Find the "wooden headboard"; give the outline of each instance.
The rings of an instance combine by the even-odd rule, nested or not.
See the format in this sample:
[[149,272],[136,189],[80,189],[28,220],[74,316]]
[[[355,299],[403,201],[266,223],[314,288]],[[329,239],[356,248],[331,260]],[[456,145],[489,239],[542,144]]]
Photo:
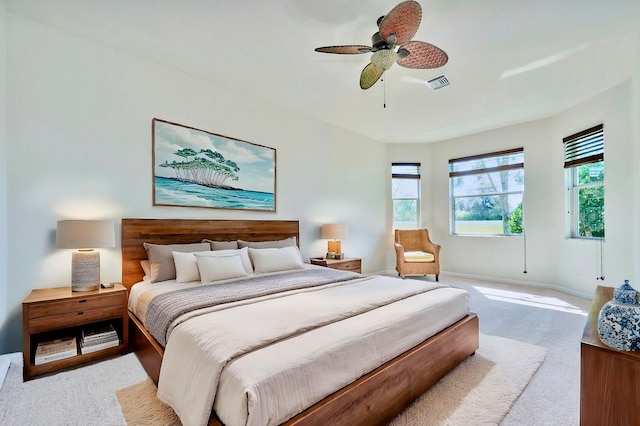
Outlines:
[[123,218],[121,222],[122,272],[122,284],[129,289],[132,285],[142,280],[144,274],[140,265],[141,260],[147,259],[147,253],[143,246],[144,242],[159,244],[189,243],[200,242],[204,239],[223,241],[241,240],[252,241],[274,241],[295,236],[299,246],[299,221],[266,220],[262,221],[244,220],[208,220],[186,219],[145,219]]

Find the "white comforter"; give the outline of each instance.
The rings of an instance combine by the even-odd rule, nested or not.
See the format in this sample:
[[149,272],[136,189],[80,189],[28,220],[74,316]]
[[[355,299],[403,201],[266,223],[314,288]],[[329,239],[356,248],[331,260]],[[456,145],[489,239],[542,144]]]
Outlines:
[[239,424],[258,425],[279,424],[321,399],[464,317],[469,312],[467,292],[433,283],[385,277],[372,277],[341,285],[329,285],[269,298],[258,303],[247,302],[189,319],[175,328],[166,346],[159,380],[158,397],[172,407],[185,425],[206,425],[215,400],[216,413],[227,426]]

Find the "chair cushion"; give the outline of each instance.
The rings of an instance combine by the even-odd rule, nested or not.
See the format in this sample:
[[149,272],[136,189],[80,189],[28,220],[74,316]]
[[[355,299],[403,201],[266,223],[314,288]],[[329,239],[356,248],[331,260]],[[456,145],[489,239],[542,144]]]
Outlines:
[[420,251],[410,251],[404,253],[404,258],[405,262],[410,263],[419,263],[434,262],[435,258],[434,254],[426,252]]

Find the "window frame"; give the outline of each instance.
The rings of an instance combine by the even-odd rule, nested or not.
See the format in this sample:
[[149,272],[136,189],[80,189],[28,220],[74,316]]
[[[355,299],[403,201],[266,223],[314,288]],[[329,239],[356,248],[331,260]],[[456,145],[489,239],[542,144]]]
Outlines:
[[[421,226],[421,173],[421,162],[392,162],[391,167],[391,186],[392,191],[391,195],[392,207],[392,229],[419,229]],[[411,226],[402,226],[400,227],[396,226],[395,207],[395,200],[415,200],[416,210],[416,218],[415,227]],[[393,191],[393,183],[394,179],[403,179],[416,181],[417,197],[395,197]],[[416,167],[416,173],[394,173],[394,167]]]
[[[504,237],[519,237],[524,236],[524,196],[525,192],[524,179],[524,147],[515,148],[476,155],[451,159],[449,161],[449,187],[450,192],[449,196],[450,208],[450,232],[452,236]],[[482,196],[489,196],[508,197],[514,195],[520,195],[521,199],[522,223],[521,221],[522,233],[500,233],[488,232],[486,233],[458,232],[456,228],[456,200],[466,198],[476,198]],[[482,193],[470,194],[455,196],[455,177],[474,175],[486,175],[497,172],[509,171],[511,170],[522,170],[523,176],[522,190],[516,191],[509,191],[490,193]],[[455,164],[463,162],[507,156],[515,154],[522,154],[522,162],[490,167],[479,168],[468,170],[458,171],[454,171]]]
[[[603,123],[588,129],[563,138],[565,179],[565,185],[568,193],[566,201],[567,208],[566,221],[566,227],[567,231],[566,238],[571,239],[594,240],[604,240],[606,235],[605,202],[605,196],[604,192],[606,175],[604,171],[605,167],[604,160],[604,128]],[[603,226],[603,236],[592,236],[580,235],[580,189],[603,188],[602,218]],[[581,166],[598,163],[602,161],[603,177],[601,181],[583,183],[579,183],[579,170]]]

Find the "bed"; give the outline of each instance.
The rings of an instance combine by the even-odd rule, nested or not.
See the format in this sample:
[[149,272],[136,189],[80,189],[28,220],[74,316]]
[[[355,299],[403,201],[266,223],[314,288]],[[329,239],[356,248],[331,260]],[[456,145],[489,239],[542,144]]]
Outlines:
[[[431,331],[426,339],[415,335],[416,342],[406,341],[401,353],[369,355],[365,350],[359,368],[367,368],[362,372],[337,371],[342,375],[356,374],[352,379],[320,398],[315,395],[305,396],[307,403],[295,411],[296,415],[285,415],[287,425],[358,424],[365,425],[386,424],[414,400],[478,348],[478,320],[475,314],[468,313],[468,304],[465,312],[456,314],[459,318],[441,330]],[[159,219],[122,219],[122,283],[129,289],[143,281],[144,273],[139,263],[148,257],[142,243],[151,243],[160,245],[198,243],[205,239],[220,241],[279,241],[294,237],[299,243],[299,225],[297,221],[196,220]],[[254,306],[272,306],[268,309],[283,309],[275,303],[283,303],[289,297],[312,302],[320,291],[343,300],[343,295],[348,293],[365,295],[372,298],[387,291],[391,282],[399,284],[393,291],[408,291],[411,296],[398,296],[399,301],[366,312],[366,320],[359,314],[348,318],[349,322],[357,327],[371,327],[377,315],[381,321],[390,315],[390,309],[398,309],[398,303],[412,303],[418,306],[417,298],[425,298],[423,294],[438,294],[460,298],[460,293],[445,287],[426,290],[414,290],[419,285],[426,285],[425,281],[401,280],[389,277],[357,277],[344,277],[344,282],[320,285],[311,290],[288,290],[285,296],[261,296],[269,301]],[[150,377],[158,384],[163,358],[167,359],[162,371],[168,378],[169,365],[175,365],[176,349],[172,349],[184,338],[181,348],[188,343],[190,328],[206,315],[188,320],[174,328],[166,348],[151,333],[134,313],[130,311],[130,344]],[[232,389],[239,387],[229,378],[241,373],[260,375],[259,368],[252,368],[270,359],[288,358],[285,356],[270,356],[268,347],[263,350],[241,355],[227,366],[219,376],[220,400],[227,398],[228,402],[220,403],[217,397],[209,418],[209,424],[220,425],[217,410],[224,416],[224,405],[247,405],[247,401],[235,402]],[[282,347],[289,356],[308,344],[293,346],[297,338],[322,342],[328,336],[342,336],[340,329],[319,327],[311,339],[306,332],[293,331],[294,336],[283,339]],[[308,375],[307,365],[286,369],[287,375],[295,375],[298,368],[312,378],[325,376],[321,374]],[[343,355],[343,348],[336,354],[322,355],[325,365],[335,365],[336,360],[329,357]],[[309,393],[283,389],[285,395]],[[368,366],[377,357],[385,361]],[[274,371],[285,368],[268,365]],[[316,291],[313,299],[305,294]],[[397,339],[393,332],[386,338]],[[401,325],[386,327],[398,330]],[[223,315],[216,311],[207,315]],[[353,355],[346,360],[353,364]],[[293,276],[298,271],[285,272]],[[428,311],[416,307],[416,312]],[[326,273],[321,271],[312,271],[316,274]],[[325,327],[338,327],[332,323]],[[214,317],[222,322],[224,317]],[[226,308],[219,311],[234,311]],[[413,324],[409,318],[407,326]],[[293,405],[302,403],[294,400]]]

